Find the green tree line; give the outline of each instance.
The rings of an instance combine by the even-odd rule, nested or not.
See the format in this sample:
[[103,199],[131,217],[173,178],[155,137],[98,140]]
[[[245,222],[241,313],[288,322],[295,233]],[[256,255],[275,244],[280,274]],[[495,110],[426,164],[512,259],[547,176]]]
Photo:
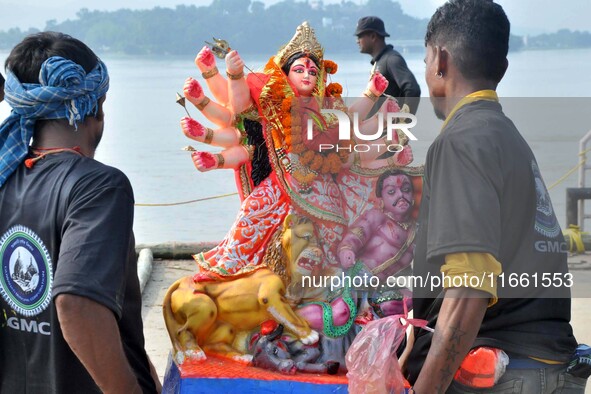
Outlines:
[[571,31],[567,29],[562,29],[552,34],[543,34],[536,36],[526,38],[527,48],[532,49],[557,49],[580,48],[584,48],[591,47],[591,33],[586,31]]
[[[357,51],[353,34],[358,18],[367,15],[381,15],[393,39],[419,40],[423,38],[428,20],[417,19],[403,13],[399,4],[391,0],[369,0],[363,6],[349,1],[338,4],[323,5],[319,3],[285,0],[267,7],[261,1],[241,0],[214,0],[210,6],[178,5],[175,9],[158,7],[148,10],[91,11],[85,8],[79,11],[76,18],[59,23],[54,20],[47,21],[45,29],[64,32],[82,40],[90,46],[99,50],[125,54],[172,55],[193,54],[203,46],[203,41],[213,37],[226,39],[235,48],[245,53],[273,53],[293,35],[296,26],[306,20],[314,27],[320,41],[333,52]],[[9,49],[34,30],[24,31],[11,29],[0,33],[0,49]]]
[[[101,53],[107,52],[134,55],[180,55],[195,54],[205,42],[213,37],[226,39],[234,49],[250,54],[273,53],[291,37],[297,25],[306,20],[313,26],[321,43],[333,53],[348,53],[358,51],[353,34],[358,18],[368,15],[378,15],[384,20],[391,42],[395,44],[403,40],[414,49],[421,49],[428,20],[415,18],[403,13],[400,4],[392,0],[367,0],[363,5],[344,0],[339,4],[323,4],[321,0],[304,2],[292,0],[284,0],[268,7],[258,0],[215,0],[208,6],[180,5],[173,9],[158,7],[148,10],[93,11],[81,8],[75,19],[58,22],[54,20],[48,21],[44,29],[64,32],[82,40]],[[573,33],[561,31],[555,34],[529,38],[534,48],[542,48],[556,36],[561,36],[556,42],[583,47],[591,46],[590,33],[579,33],[572,39]],[[14,28],[7,31],[0,31],[0,49],[8,50],[28,34],[35,33],[35,28],[24,31]],[[512,36],[510,44],[512,50],[522,49],[524,40],[517,36]],[[564,47],[558,43],[551,47]]]

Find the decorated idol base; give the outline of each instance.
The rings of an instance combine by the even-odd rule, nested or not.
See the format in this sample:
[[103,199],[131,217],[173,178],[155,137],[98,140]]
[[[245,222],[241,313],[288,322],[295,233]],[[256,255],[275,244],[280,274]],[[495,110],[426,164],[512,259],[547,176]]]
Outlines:
[[227,359],[208,356],[206,360],[190,364],[184,363],[180,369],[170,356],[164,380],[163,389],[163,394],[186,394],[190,393],[213,394],[239,393],[244,394],[275,393],[295,394],[300,393],[313,394],[348,393],[346,376],[342,373],[335,375],[300,373],[293,375],[286,375],[271,371],[250,366]]

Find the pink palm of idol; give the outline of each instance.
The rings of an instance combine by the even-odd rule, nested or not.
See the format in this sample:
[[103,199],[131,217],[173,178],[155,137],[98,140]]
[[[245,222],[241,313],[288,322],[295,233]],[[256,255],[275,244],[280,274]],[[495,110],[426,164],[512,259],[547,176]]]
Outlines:
[[199,69],[203,72],[211,70],[215,65],[215,56],[211,50],[208,46],[204,46],[198,54],[195,60],[195,63]]
[[213,154],[209,152],[194,152],[191,154],[194,164],[199,171],[206,171],[218,167],[218,161],[217,157]]
[[185,82],[183,89],[184,95],[193,105],[197,106],[203,101],[205,97],[203,89],[197,80],[193,79],[192,77],[188,77]]
[[387,79],[378,71],[376,71],[373,75],[371,81],[372,82],[369,87],[372,93],[376,95],[377,96],[381,95],[385,91],[388,86],[389,83]]
[[207,132],[207,128],[200,123],[194,119],[189,117],[183,117],[181,120],[181,128],[183,132],[187,137],[195,140],[200,142],[204,142],[206,130]]

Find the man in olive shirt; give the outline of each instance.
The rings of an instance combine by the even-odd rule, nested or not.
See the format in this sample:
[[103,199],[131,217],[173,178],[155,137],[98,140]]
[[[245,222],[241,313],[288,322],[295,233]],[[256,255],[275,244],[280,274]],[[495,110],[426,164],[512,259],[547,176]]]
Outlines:
[[[510,25],[502,7],[489,0],[452,0],[438,9],[430,21],[426,35],[426,80],[436,115],[446,122],[427,154],[414,264],[414,275],[425,278],[444,275],[449,279],[433,291],[424,287],[415,287],[413,297],[414,317],[427,320],[434,333],[419,329],[414,330],[415,342],[407,364],[407,376],[417,394],[479,392],[512,393],[552,393],[556,392],[583,393],[586,380],[567,374],[566,369],[577,345],[569,323],[571,302],[564,240],[533,153],[510,119],[504,115],[495,90],[506,70]],[[469,350],[478,347],[499,348],[509,355],[507,370],[496,383],[485,386],[475,380],[460,382],[453,377]],[[523,284],[511,286],[506,279],[514,275],[542,276],[545,272],[564,280],[544,289]]]

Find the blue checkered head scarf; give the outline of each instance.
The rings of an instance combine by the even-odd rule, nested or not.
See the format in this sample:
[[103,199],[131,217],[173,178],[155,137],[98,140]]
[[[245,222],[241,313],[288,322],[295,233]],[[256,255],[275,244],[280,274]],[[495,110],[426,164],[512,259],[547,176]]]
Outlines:
[[28,146],[33,135],[36,120],[68,119],[70,125],[77,129],[78,124],[83,122],[88,115],[97,115],[99,99],[105,95],[109,87],[109,78],[106,66],[102,61],[98,60],[98,64],[88,73],[78,64],[70,60],[57,56],[53,56],[44,61],[41,67],[39,77],[39,83],[21,83],[11,70],[7,70],[5,86],[5,99],[13,109],[11,114],[0,126],[0,188],[6,180],[26,158],[28,151]]

